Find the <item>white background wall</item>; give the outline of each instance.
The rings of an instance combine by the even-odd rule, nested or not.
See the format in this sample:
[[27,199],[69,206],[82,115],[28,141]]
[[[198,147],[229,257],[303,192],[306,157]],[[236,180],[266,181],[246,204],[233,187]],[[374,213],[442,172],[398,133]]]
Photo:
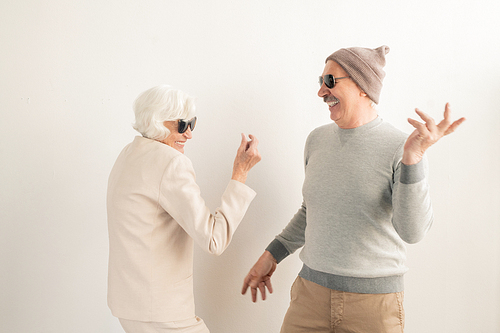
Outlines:
[[186,146],[186,154],[192,160],[207,204],[214,210],[230,176],[233,157],[239,142],[239,132],[252,133],[259,137],[263,159],[246,182],[259,193],[226,253],[217,258],[197,250],[195,262],[195,290],[197,311],[214,333],[278,332],[289,301],[289,289],[302,264],[295,254],[280,265],[274,277],[275,292],[267,301],[254,304],[239,293],[244,276],[274,236],[279,233],[300,205],[303,176],[302,154],[306,136],[315,127],[330,122],[327,108],[317,95],[317,76],[322,72],[325,58],[338,48],[352,46],[377,47],[384,44],[391,46],[379,111],[382,117],[406,132],[412,130],[406,120],[417,106],[438,119],[449,100],[455,117],[466,116],[468,120],[457,133],[444,139],[429,152],[435,225],[423,242],[409,247],[406,289],[407,332],[500,332],[500,134],[500,82],[499,3],[495,1],[325,1],[233,1],[90,0],[86,1],[44,0],[1,1],[0,7],[0,331],[9,333],[46,332],[123,332],[106,306],[106,287],[108,244],[105,205],[107,176],[119,152],[134,136],[131,103],[142,90],[166,82],[196,97],[199,122],[192,141]]

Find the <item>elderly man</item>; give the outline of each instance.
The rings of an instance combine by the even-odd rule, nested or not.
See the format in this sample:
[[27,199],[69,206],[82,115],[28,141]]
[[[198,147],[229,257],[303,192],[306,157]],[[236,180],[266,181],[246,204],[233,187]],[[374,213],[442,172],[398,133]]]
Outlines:
[[373,106],[378,103],[384,75],[385,56],[390,51],[386,45],[375,49],[356,47],[338,50],[327,58],[318,94],[328,105],[331,118],[335,123],[322,126],[311,132],[307,140],[304,153],[305,175],[302,206],[283,231],[272,241],[244,280],[242,294],[250,287],[254,303],[259,289],[265,300],[266,288],[272,293],[271,277],[279,262],[302,246],[300,257],[303,267],[292,287],[290,304],[281,329],[281,333],[310,332],[402,332],[404,327],[403,292],[403,276],[407,269],[405,265],[405,243],[416,243],[422,239],[432,224],[433,216],[429,192],[425,151],[445,135],[453,132],[465,119],[450,121],[450,105],[446,105],[443,120],[437,124],[428,115],[417,109],[417,113],[424,123],[411,119],[407,120],[416,129],[409,137],[380,118]]

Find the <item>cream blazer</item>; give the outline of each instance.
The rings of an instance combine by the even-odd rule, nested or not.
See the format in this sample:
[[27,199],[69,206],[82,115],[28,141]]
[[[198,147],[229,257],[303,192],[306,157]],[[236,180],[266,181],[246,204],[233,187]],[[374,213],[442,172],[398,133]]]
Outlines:
[[200,194],[200,189],[195,181],[195,175],[191,162],[185,155],[162,143],[138,136],[121,152],[109,176],[107,198],[107,205],[109,240],[108,305],[115,317],[131,320],[165,322],[187,319],[194,316],[193,277],[193,241],[207,252],[218,255],[225,250],[255,195],[254,191],[242,183],[231,180],[222,196],[220,207],[212,215]]

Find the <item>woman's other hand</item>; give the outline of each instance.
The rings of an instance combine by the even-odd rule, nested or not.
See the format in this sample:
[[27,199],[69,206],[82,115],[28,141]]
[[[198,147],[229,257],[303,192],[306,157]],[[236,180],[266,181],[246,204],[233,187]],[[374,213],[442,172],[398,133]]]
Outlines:
[[241,143],[237,151],[237,154],[234,161],[233,168],[232,179],[245,183],[248,173],[252,167],[256,164],[261,160],[261,156],[257,148],[258,144],[257,138],[251,134],[249,135],[250,141],[247,140],[243,133]]

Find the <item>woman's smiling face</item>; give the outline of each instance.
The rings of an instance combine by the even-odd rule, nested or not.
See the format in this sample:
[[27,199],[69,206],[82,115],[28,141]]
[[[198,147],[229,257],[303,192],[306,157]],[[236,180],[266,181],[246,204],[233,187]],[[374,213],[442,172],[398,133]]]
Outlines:
[[174,121],[164,121],[164,125],[171,133],[163,140],[161,142],[177,150],[182,153],[184,153],[184,147],[187,141],[192,138],[192,132],[189,126],[184,133],[178,133],[178,120]]

